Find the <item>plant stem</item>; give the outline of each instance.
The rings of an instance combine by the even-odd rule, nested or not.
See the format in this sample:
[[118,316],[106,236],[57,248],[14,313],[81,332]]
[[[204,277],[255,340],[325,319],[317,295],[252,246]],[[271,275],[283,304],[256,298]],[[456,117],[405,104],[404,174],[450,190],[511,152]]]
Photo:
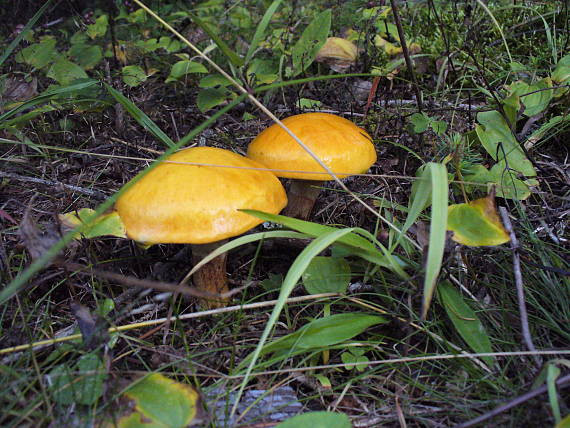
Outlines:
[[[229,292],[228,284],[226,274],[226,267],[227,253],[223,253],[205,265],[194,274],[193,281],[196,289],[205,292],[215,295],[220,295]],[[206,256],[220,246],[227,242],[227,239],[213,243],[205,244],[195,244],[191,246],[192,250],[192,257],[194,266]],[[228,299],[220,296],[218,299],[213,299],[199,298],[200,306],[206,309],[213,309],[227,306]]]

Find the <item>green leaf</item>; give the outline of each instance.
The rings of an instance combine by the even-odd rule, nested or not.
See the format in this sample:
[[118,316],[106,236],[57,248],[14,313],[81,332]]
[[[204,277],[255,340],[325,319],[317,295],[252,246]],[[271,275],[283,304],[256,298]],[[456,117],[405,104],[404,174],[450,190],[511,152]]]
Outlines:
[[124,397],[131,402],[127,414],[119,419],[117,426],[121,428],[147,427],[152,428],[183,428],[194,424],[199,414],[200,404],[199,394],[192,386],[177,382],[157,373],[153,373],[138,381],[124,393]]
[[196,102],[197,102],[197,106],[201,112],[205,112],[219,105],[227,99],[228,95],[228,91],[223,89],[215,88],[208,88],[200,91],[198,94]]
[[[320,350],[341,343],[354,337],[363,332],[368,328],[374,325],[387,323],[387,320],[381,316],[358,313],[343,313],[316,319],[303,326],[293,333],[285,336],[265,345],[261,351],[260,356],[275,353],[282,358],[295,354],[308,352],[314,350]],[[242,361],[238,367],[242,367],[251,361],[252,353]]]
[[560,375],[562,370],[554,364],[548,364],[547,370],[546,381],[548,393],[549,401],[554,417],[556,423],[561,423],[561,415],[560,406],[558,398],[558,393],[556,385],[556,381]]
[[418,112],[411,115],[409,119],[410,123],[412,124],[413,128],[412,128],[414,133],[419,134],[424,132],[428,129],[431,119],[424,113],[420,113]]
[[435,120],[430,123],[430,126],[435,133],[439,136],[443,135],[446,131],[448,126],[446,122],[437,120]]
[[91,405],[95,403],[103,393],[103,383],[107,376],[104,365],[100,358],[94,354],[86,354],[79,359],[75,370],[71,370],[65,365],[60,365],[50,372],[49,377],[51,381],[50,389],[53,395],[53,399],[60,404],[65,405],[78,404]]
[[75,81],[81,79],[86,79],[89,77],[81,67],[62,57],[61,57],[52,65],[47,73],[47,77],[56,80],[60,85],[64,86],[72,84]]
[[85,70],[91,69],[97,65],[103,58],[103,52],[100,46],[92,46],[85,44],[75,44],[69,49],[67,53],[79,66]]
[[292,47],[292,60],[293,68],[291,76],[295,76],[301,73],[311,65],[320,49],[325,43],[331,27],[331,10],[327,9],[316,16],[310,24],[306,27],[297,43]]
[[83,208],[75,212],[75,211],[59,215],[60,221],[66,226],[70,228],[74,228],[85,223],[86,227],[83,230],[81,235],[77,234],[76,238],[84,237],[88,239],[103,236],[112,236],[126,238],[126,229],[116,210],[98,217],[94,217],[94,210],[87,208]]
[[528,177],[532,177],[536,176],[536,172],[532,164],[527,158],[504,119],[498,111],[478,112],[477,119],[480,124],[476,126],[476,133],[485,149],[497,163],[505,159],[510,168]]
[[[448,315],[458,333],[475,353],[491,353],[492,349],[491,342],[482,323],[470,306],[466,304],[461,295],[448,281],[442,281],[438,287],[438,293]],[[481,357],[488,365],[492,365],[494,361],[493,356]]]
[[329,293],[344,293],[348,287],[351,277],[351,273],[350,266],[344,258],[337,258],[318,256],[313,259],[305,271],[302,276],[304,287],[310,294]]
[[23,49],[16,55],[15,60],[20,63],[25,63],[34,67],[40,69],[48,65],[58,58],[59,54],[56,49],[56,44],[57,42],[55,38],[49,37],[50,38],[45,38],[39,43],[33,44]]
[[520,97],[521,102],[524,104],[525,108],[523,114],[529,117],[539,114],[547,108],[553,97],[552,82],[550,78],[546,78],[530,85],[520,81],[516,82],[510,87],[512,92]]
[[131,65],[127,66],[123,66],[121,71],[122,75],[122,79],[124,83],[131,87],[137,86],[147,80],[147,76],[143,68],[137,65]]
[[277,274],[269,273],[269,274],[268,278],[262,281],[261,282],[262,287],[267,291],[275,291],[280,289],[283,281],[283,275],[281,274]]
[[220,86],[221,87],[226,87],[232,84],[228,79],[223,76],[219,74],[211,74],[213,75],[208,75],[202,78],[199,83],[199,88],[212,88]]
[[570,54],[561,58],[558,62],[555,69],[551,75],[551,79],[558,84],[562,84],[567,83],[570,79]]
[[424,173],[430,177],[432,191],[431,206],[431,214],[429,244],[424,279],[422,307],[422,319],[426,317],[437,282],[442,263],[446,237],[448,197],[448,177],[445,165],[431,162],[426,165]]
[[240,57],[222,40],[211,26],[194,15],[190,15],[191,19],[211,38],[222,52],[230,61],[234,66],[239,67],[244,66],[244,60]]
[[256,50],[263,38],[265,34],[266,29],[270,22],[272,17],[280,5],[283,0],[274,0],[271,4],[267,9],[262,19],[258,25],[256,29],[255,33],[250,43],[245,59],[246,65],[251,60]]
[[319,412],[310,412],[298,415],[276,425],[275,428],[351,428],[352,426],[349,419],[345,414],[321,411]]
[[497,213],[493,194],[467,203],[451,205],[448,208],[448,218],[447,229],[455,232],[451,239],[463,245],[474,246],[492,246],[502,244],[510,240],[509,234],[505,230]]
[[108,15],[101,15],[96,19],[95,23],[87,26],[86,34],[92,39],[104,36],[107,30],[108,26]]
[[206,67],[202,64],[194,61],[188,60],[183,60],[175,63],[172,67],[169,75],[167,79],[166,78],[166,83],[176,81],[188,74],[195,73],[207,73],[208,71]]

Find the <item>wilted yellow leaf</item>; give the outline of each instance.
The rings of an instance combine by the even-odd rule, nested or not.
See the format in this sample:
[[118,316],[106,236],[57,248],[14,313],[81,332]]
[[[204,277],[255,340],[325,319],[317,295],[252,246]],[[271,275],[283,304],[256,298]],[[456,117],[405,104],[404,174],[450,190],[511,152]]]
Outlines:
[[334,71],[339,72],[344,71],[354,64],[358,55],[358,49],[356,45],[350,41],[339,37],[329,37],[317,54],[315,60],[319,62],[323,62],[329,65]]
[[488,246],[499,245],[509,241],[510,237],[501,222],[495,206],[494,195],[489,196],[467,203],[452,205],[448,207],[448,217],[447,230],[453,231],[452,239],[461,244],[469,246]]

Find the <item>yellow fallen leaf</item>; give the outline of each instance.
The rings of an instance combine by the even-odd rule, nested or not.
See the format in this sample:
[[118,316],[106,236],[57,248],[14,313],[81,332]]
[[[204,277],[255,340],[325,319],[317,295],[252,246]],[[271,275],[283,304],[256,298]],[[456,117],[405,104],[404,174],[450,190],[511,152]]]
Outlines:
[[509,235],[503,226],[498,215],[495,204],[494,195],[492,194],[484,198],[478,199],[469,203],[457,204],[448,207],[448,217],[447,230],[453,231],[452,239],[460,244],[470,246],[490,246],[499,245],[509,241],[510,239]]

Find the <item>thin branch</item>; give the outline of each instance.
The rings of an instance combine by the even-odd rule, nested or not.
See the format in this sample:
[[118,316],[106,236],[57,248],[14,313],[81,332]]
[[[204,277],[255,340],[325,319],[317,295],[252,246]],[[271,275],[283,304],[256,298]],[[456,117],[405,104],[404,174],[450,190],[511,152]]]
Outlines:
[[[499,209],[502,220],[505,227],[510,236],[511,242],[511,246],[513,257],[513,269],[517,293],[522,332],[526,347],[531,351],[535,353],[536,349],[533,343],[528,323],[528,317],[524,293],[524,287],[522,277],[520,262],[519,243],[513,229],[508,212],[505,207],[500,207]],[[537,359],[537,365],[540,365],[540,361]]]
[[399,14],[399,9],[396,0],[390,0],[395,23],[397,28],[403,53],[408,71],[409,71],[416,94],[418,111],[422,112],[423,108],[422,101],[421,91],[419,86],[413,69],[413,65],[410,56],[406,41],[405,36]]
[[[547,392],[547,385],[544,385],[513,399],[505,404],[498,407],[476,418],[458,425],[454,428],[468,428],[477,425],[502,413],[507,411],[512,408],[520,405],[533,398],[546,392]],[[570,386],[570,375],[567,375],[560,378],[556,381],[556,385],[560,387],[561,389]]]

